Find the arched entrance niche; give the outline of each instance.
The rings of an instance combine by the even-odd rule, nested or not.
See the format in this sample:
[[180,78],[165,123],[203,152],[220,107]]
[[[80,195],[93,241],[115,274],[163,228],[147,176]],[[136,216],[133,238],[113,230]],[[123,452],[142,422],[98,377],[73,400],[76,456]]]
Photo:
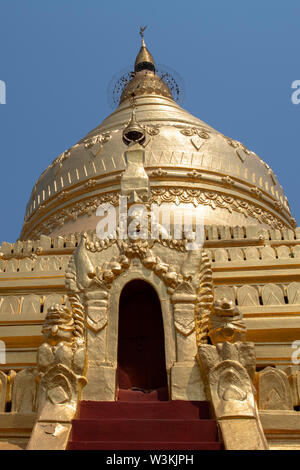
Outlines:
[[167,387],[167,378],[165,354],[165,348],[164,331],[162,313],[160,301],[155,290],[148,282],[136,279],[127,283],[122,290],[119,303],[118,353],[117,382],[119,389],[128,389],[147,391],[161,389]]

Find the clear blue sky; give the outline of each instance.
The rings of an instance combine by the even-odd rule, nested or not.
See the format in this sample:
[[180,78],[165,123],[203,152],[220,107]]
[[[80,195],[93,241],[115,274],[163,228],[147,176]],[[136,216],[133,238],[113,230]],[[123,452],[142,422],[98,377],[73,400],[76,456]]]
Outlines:
[[183,107],[224,134],[242,142],[261,157],[273,168],[286,192],[294,216],[300,226],[300,206],[299,202],[300,180],[299,146],[300,134],[300,106],[291,103],[291,85],[294,80],[300,80],[300,0],[210,0],[205,2],[200,0],[129,0],[125,1],[75,0],[0,0],[0,50],[0,79],[7,83],[7,104],[0,105],[1,207],[0,240],[15,241],[19,236],[26,204],[36,179],[55,157],[74,144],[112,112],[107,99],[107,87],[112,77],[122,69],[132,67],[139,45],[138,26],[147,24],[146,42],[157,63],[166,65],[177,71],[184,80],[185,96]]

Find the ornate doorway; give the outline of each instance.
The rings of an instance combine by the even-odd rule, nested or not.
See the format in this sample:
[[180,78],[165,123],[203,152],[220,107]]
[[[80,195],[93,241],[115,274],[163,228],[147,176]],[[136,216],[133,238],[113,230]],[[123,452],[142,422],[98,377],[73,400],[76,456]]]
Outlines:
[[159,299],[153,287],[145,281],[139,280],[133,280],[126,285],[123,289],[120,297],[119,308],[119,327],[118,350],[118,385],[120,389],[139,389],[145,391],[155,390],[167,387],[167,380],[165,356],[164,335],[163,321],[160,303]]

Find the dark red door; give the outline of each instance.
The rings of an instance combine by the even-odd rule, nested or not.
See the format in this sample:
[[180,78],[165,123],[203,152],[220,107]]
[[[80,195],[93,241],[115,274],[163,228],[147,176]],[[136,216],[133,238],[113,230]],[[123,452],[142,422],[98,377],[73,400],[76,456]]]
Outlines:
[[146,390],[153,390],[167,386],[167,380],[165,359],[164,336],[164,332],[160,302],[156,293],[150,284],[139,280],[135,280],[128,283],[124,288],[121,294],[119,308],[119,329],[118,352],[118,384],[120,389],[131,389],[136,388]]

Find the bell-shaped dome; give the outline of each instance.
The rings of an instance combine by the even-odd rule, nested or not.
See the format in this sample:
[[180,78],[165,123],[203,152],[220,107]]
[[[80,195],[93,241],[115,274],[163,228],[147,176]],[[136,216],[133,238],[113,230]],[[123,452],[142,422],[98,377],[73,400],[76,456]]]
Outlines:
[[155,72],[154,60],[143,42],[136,63],[132,79],[123,90],[119,107],[97,127],[75,145],[57,157],[36,182],[27,206],[21,239],[37,239],[41,234],[54,235],[79,232],[97,228],[96,208],[103,202],[110,202],[117,205],[120,191],[120,177],[125,168],[124,152],[127,148],[122,136],[132,117],[131,98],[134,94],[136,120],[146,133],[142,144],[145,150],[145,168],[150,180],[151,200],[159,204],[167,202],[179,205],[191,204],[204,206],[205,224],[232,225],[230,226],[259,224],[275,228],[294,227],[296,222],[291,216],[287,199],[274,173],[265,162],[239,142],[225,136],[183,109],[173,100],[171,92],[166,84]]

